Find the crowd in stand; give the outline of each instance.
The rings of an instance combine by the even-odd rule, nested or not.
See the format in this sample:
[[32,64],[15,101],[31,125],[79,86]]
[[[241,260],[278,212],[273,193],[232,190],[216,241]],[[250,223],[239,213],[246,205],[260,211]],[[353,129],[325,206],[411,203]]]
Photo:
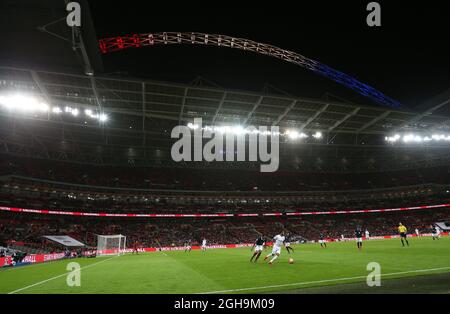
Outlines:
[[18,213],[1,213],[0,218],[0,245],[20,244],[25,246],[48,251],[62,250],[41,236],[46,235],[68,235],[88,245],[96,246],[97,234],[109,235],[122,234],[127,236],[128,246],[137,241],[142,247],[176,246],[182,246],[187,240],[191,240],[194,245],[199,244],[202,238],[206,238],[209,244],[252,243],[259,234],[271,239],[274,235],[283,231],[290,233],[292,237],[313,240],[317,239],[322,232],[327,238],[353,237],[356,227],[369,230],[371,236],[393,235],[397,233],[398,222],[402,222],[412,234],[416,228],[422,233],[429,232],[430,226],[437,221],[450,221],[450,209],[439,209],[418,210],[406,212],[399,212],[341,215],[320,215],[296,217],[223,218],[217,219],[195,218],[180,218],[174,219],[160,218],[156,219],[120,218],[59,217]]
[[37,182],[33,179],[13,178],[8,178],[0,182],[0,206],[39,209],[46,209],[93,212],[129,213],[251,213],[338,210],[373,209],[439,204],[446,203],[450,195],[449,186],[432,184],[376,190],[321,192],[305,192],[297,193],[292,191],[284,193],[271,192],[261,193],[242,192],[225,195],[221,193],[204,193],[200,191],[191,191],[187,194],[181,194],[174,191],[97,190],[91,186],[82,186],[75,188],[69,184],[60,184],[44,182]]
[[63,182],[97,186],[136,188],[173,189],[185,190],[252,191],[311,191],[364,189],[383,188],[420,184],[432,182],[442,184],[449,183],[449,167],[440,167],[387,172],[359,173],[307,173],[296,171],[279,171],[272,173],[261,173],[257,170],[245,169],[204,169],[182,168],[168,168],[156,167],[152,168],[93,166],[44,160],[34,160],[1,156],[0,161],[0,175],[18,175]]

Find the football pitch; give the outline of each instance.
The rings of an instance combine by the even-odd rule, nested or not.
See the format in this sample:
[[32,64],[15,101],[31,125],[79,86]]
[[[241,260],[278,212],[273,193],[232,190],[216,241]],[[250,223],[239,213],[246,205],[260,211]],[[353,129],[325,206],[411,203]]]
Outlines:
[[[85,258],[64,260],[0,270],[0,293],[165,293],[183,294],[196,293],[300,293],[308,292],[317,293],[359,292],[364,293],[415,292],[415,288],[423,286],[430,292],[450,293],[450,237],[445,237],[434,241],[430,238],[410,238],[410,247],[401,247],[400,239],[365,241],[363,250],[359,253],[354,242],[328,243],[328,248],[321,248],[319,244],[304,244],[294,246],[295,252],[289,256],[284,248],[279,259],[271,266],[263,261],[263,255],[270,253],[270,248],[264,251],[258,263],[250,263],[251,252],[249,248],[227,249],[211,249],[205,252],[198,250],[186,253],[182,251],[170,251],[102,257],[90,259]],[[367,287],[366,278],[369,273],[366,266],[371,262],[379,263],[381,267],[381,287]],[[67,265],[72,261],[80,264],[80,286],[67,286]],[[288,257],[294,258],[294,264],[288,264]]]

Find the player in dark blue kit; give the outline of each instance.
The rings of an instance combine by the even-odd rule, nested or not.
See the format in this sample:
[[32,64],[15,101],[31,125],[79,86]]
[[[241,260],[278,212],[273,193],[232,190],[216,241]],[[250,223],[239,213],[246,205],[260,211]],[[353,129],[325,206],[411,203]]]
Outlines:
[[289,254],[292,252],[290,251],[294,252],[294,249],[291,247],[291,243],[290,234],[287,234],[286,237],[285,242],[284,244],[286,249]]
[[251,257],[250,262],[254,262],[256,263],[262,252],[264,248],[265,240],[262,236],[259,236],[254,243],[251,250],[255,249],[254,250],[253,256]]
[[320,232],[319,238],[319,242],[322,248],[326,248],[327,247],[326,243],[324,239],[324,235],[321,233]]
[[355,231],[355,235],[357,244],[357,247],[360,251],[362,248],[363,243],[362,240],[363,234],[362,230],[358,227]]

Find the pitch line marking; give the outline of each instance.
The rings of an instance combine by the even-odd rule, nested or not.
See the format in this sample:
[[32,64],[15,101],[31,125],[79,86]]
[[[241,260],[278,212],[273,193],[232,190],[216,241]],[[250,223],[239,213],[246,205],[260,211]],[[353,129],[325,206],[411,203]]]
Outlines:
[[[284,284],[254,287],[223,290],[204,292],[200,292],[195,294],[216,294],[223,293],[244,291],[259,290],[273,288],[285,287],[294,286],[299,286],[320,283],[325,283],[342,281],[359,279],[363,279],[367,278],[367,274],[362,276],[328,279],[315,281]],[[444,267],[427,269],[415,270],[399,272],[395,272],[391,273],[381,274],[381,276],[389,276],[405,274],[425,272],[450,269],[450,266]]]
[[[67,272],[60,275],[55,276],[39,282],[26,286],[10,292],[7,294],[14,294],[21,291],[28,289],[32,287],[37,286],[50,281],[63,277],[68,275],[68,272]],[[96,262],[97,263],[90,264],[86,266],[80,268],[80,271],[87,268],[94,266],[112,259],[117,257],[119,256],[114,256],[104,260]]]

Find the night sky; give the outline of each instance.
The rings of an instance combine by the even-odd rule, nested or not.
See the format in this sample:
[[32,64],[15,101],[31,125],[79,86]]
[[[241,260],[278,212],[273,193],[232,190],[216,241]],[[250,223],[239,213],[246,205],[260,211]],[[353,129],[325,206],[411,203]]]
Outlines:
[[[172,31],[213,33],[245,38],[291,50],[350,75],[399,101],[407,108],[413,108],[450,88],[450,63],[448,42],[450,37],[449,14],[442,5],[443,1],[417,2],[400,0],[380,1],[382,12],[382,27],[370,28],[366,23],[368,0],[324,1],[195,1],[150,1],[134,0],[120,1],[78,0],[84,5],[89,4],[95,31],[85,35],[88,48],[92,51],[97,49],[97,39],[139,33]],[[97,70],[96,75],[113,74],[173,82],[189,83],[199,76],[223,88],[256,91],[261,91],[266,83],[293,96],[321,98],[327,93],[352,101],[365,104],[372,103],[345,87],[298,66],[269,57],[227,48],[173,45],[130,49],[102,56],[104,74]],[[65,37],[70,37],[70,30],[65,23],[65,6],[63,0],[2,0],[0,4],[0,37],[4,39],[0,45],[0,65],[18,65],[45,70],[65,71],[65,64],[82,74],[81,62],[76,59],[69,43],[39,31],[38,27],[58,19],[62,21],[51,29]],[[269,93],[277,93],[277,89],[269,89]]]
[[[353,76],[412,108],[450,87],[450,63],[447,43],[450,33],[445,10],[437,5],[427,6],[405,1],[380,1],[382,9],[382,28],[371,28],[366,25],[366,6],[369,1],[324,1],[306,5],[302,1],[250,2],[243,6],[244,1],[208,2],[175,3],[163,5],[142,6],[143,1],[127,1],[122,5],[114,3],[105,8],[101,1],[91,1],[91,10],[98,38],[138,33],[173,31],[193,31],[222,34],[251,39],[289,49]],[[190,82],[199,75],[225,88],[260,90],[267,83],[295,96],[320,97],[327,92],[351,100],[362,101],[355,93],[327,79],[294,65],[268,57],[224,48],[189,46],[171,46],[135,49],[114,53],[103,57],[105,72],[123,72],[134,76],[171,81]]]

